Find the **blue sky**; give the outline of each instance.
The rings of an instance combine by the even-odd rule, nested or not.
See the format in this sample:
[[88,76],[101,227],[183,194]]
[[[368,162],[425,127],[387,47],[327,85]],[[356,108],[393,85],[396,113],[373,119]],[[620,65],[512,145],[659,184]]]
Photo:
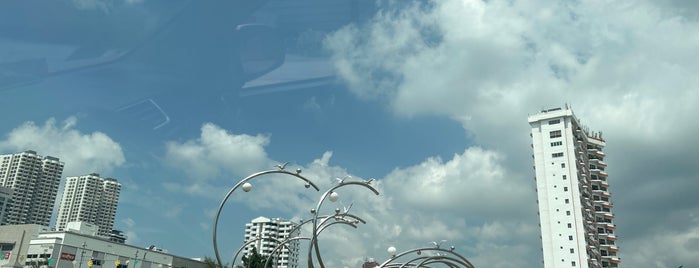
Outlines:
[[[130,244],[147,246],[152,244],[182,256],[212,256],[211,233],[213,214],[224,193],[244,176],[288,161],[324,189],[331,187],[335,177],[376,178],[380,197],[364,191],[341,192],[341,206],[353,203],[353,211],[369,222],[355,230],[339,228],[323,235],[324,260],[332,266],[356,267],[365,258],[385,259],[387,246],[406,249],[445,239],[479,267],[534,267],[540,264],[541,254],[527,115],[568,103],[585,125],[604,134],[622,264],[631,267],[675,267],[699,262],[699,202],[693,191],[699,187],[695,157],[699,147],[692,134],[699,130],[696,120],[699,82],[696,78],[699,28],[696,3],[687,1],[583,2],[450,0],[440,1],[299,1],[286,7],[284,1],[271,1],[248,12],[236,1],[226,2],[73,0],[39,4],[32,1],[5,1],[0,9],[0,154],[30,149],[65,161],[64,177],[96,172],[117,179],[123,184],[115,227],[128,233]],[[219,242],[225,258],[241,244],[244,223],[258,216],[305,219],[318,196],[298,184],[261,178],[250,193],[235,195],[222,214]],[[233,29],[248,22],[272,26],[287,55],[282,66],[263,76],[246,79],[236,68],[235,54],[252,55],[256,50],[235,49],[242,39]],[[268,49],[258,43],[252,48]]]

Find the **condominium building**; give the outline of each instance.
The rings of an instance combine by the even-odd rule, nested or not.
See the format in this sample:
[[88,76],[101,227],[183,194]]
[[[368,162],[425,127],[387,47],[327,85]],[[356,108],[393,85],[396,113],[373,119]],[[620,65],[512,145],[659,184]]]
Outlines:
[[614,234],[615,226],[613,220],[611,196],[609,192],[608,174],[604,171],[607,165],[604,161],[605,154],[602,150],[606,144],[601,132],[593,133],[582,126],[571,109],[567,107],[546,110],[534,115],[529,116],[528,121],[531,127],[531,132],[536,184],[541,231],[544,268],[577,267],[618,267],[620,260],[617,256],[618,248],[615,244],[616,238]]
[[12,196],[13,190],[7,187],[1,186],[0,187],[0,225],[6,225],[7,223],[7,216],[11,207]]
[[75,177],[67,177],[65,186],[60,204],[56,227],[58,231],[63,231],[69,222],[85,222],[94,224],[99,227],[98,234],[101,236],[109,237],[113,227],[121,186],[121,184],[114,179],[110,178],[102,178],[98,173],[93,173],[87,175]]
[[50,222],[64,165],[58,158],[49,156],[43,157],[39,155],[34,151],[26,151],[21,153],[0,155],[0,185],[12,189],[10,208],[6,216],[6,224],[36,224],[44,226],[48,226]]
[[[270,256],[278,245],[289,238],[297,236],[300,232],[295,228],[297,224],[278,218],[271,219],[263,217],[259,217],[246,224],[245,229],[245,246],[242,254],[247,255],[252,252],[253,246],[259,254],[265,257]],[[293,268],[298,268],[299,250],[300,245],[298,240],[292,240],[285,246],[280,247],[277,252],[274,252],[274,257],[275,263],[274,267]]]

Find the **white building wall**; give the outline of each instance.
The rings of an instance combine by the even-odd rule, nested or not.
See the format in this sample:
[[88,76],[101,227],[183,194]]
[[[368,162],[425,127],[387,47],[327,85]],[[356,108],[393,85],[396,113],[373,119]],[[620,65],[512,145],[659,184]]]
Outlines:
[[[257,249],[258,253],[266,257],[270,255],[279,243],[299,233],[291,234],[291,230],[297,227],[295,223],[277,218],[270,219],[263,217],[259,217],[246,224],[245,233],[245,242],[254,241],[243,249],[243,255],[251,254],[253,246]],[[298,268],[298,263],[299,241],[293,241],[286,247],[282,247],[280,251],[280,255],[276,258],[278,267],[289,268]]]
[[57,158],[49,156],[43,157],[32,151],[26,151],[21,153],[0,155],[0,186],[4,186],[12,189],[12,206],[6,216],[7,224],[37,224],[45,226],[49,225],[57,195],[58,187],[63,169],[64,164]]
[[[180,257],[160,251],[156,251],[124,244],[116,243],[97,237],[68,232],[46,232],[39,234],[36,239],[31,240],[26,257],[22,263],[25,268],[117,268],[117,259],[122,268],[204,268],[205,264],[201,261]],[[100,260],[100,265],[95,263],[90,267],[88,263],[89,259]]]
[[121,186],[116,180],[109,178],[103,178],[94,173],[92,174],[75,177],[67,177],[63,195],[60,204],[56,227],[60,231],[65,230],[66,226],[69,222],[86,222],[95,224],[99,227],[98,231],[99,235],[108,237],[113,227]]
[[[600,213],[601,205],[596,205],[594,199],[600,199],[592,190],[601,187],[590,178],[600,171],[590,169],[590,158],[597,157],[592,154],[589,148],[596,143],[599,148],[604,146],[603,141],[596,137],[589,137],[588,132],[581,127],[571,109],[557,109],[547,110],[529,117],[538,199],[544,267],[548,268],[571,267],[616,267],[616,263],[611,262],[613,257],[605,257],[600,254],[599,219],[596,215]],[[611,229],[605,231],[613,234]]]

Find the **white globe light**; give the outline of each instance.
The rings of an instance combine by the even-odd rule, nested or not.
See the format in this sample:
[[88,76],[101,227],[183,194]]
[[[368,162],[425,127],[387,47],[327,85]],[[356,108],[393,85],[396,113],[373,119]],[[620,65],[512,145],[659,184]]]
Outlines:
[[335,192],[332,192],[329,197],[329,200],[332,202],[334,202],[338,200],[339,198],[339,194]]
[[397,251],[395,247],[392,246],[388,248],[387,251],[388,252],[390,256],[395,256],[396,252]]
[[242,188],[244,192],[249,192],[252,188],[252,184],[251,184],[248,182],[247,182],[243,184]]

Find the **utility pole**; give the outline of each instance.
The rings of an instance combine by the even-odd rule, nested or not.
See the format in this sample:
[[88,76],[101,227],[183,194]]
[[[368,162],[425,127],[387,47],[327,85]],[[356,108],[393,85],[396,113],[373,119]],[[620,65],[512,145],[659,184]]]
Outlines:
[[81,253],[80,256],[79,267],[77,268],[81,268],[83,260],[83,257],[86,246],[86,242],[83,242],[82,247]]

